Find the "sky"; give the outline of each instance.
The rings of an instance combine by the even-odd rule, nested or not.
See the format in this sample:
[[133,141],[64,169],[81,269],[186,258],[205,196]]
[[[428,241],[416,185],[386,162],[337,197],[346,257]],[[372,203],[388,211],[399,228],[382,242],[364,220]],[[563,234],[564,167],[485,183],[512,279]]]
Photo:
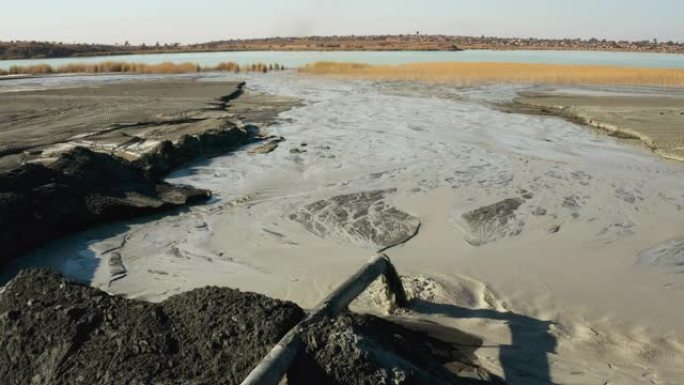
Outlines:
[[84,0],[34,0],[28,1],[0,0],[0,41],[15,40],[39,40],[92,43],[122,43],[127,40],[133,43],[192,43],[235,38],[252,38],[276,36],[394,34],[410,33],[488,36],[554,38],[567,37],[642,40],[651,39],[684,41],[684,0],[287,0],[116,0],[112,1]]

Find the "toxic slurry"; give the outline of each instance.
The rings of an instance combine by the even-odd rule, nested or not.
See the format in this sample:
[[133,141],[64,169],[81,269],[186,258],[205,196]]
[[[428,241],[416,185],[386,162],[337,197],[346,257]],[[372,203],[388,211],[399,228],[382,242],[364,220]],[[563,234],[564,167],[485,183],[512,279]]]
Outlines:
[[[386,243],[404,240],[419,225],[419,231],[388,251],[400,274],[409,279],[415,301],[395,317],[418,319],[477,334],[483,343],[469,343],[482,366],[513,384],[584,383],[680,383],[683,352],[684,314],[671,304],[684,301],[684,274],[680,274],[680,241],[684,224],[684,167],[655,155],[650,149],[559,117],[503,112],[499,105],[536,86],[495,84],[475,87],[402,81],[386,82],[314,77],[290,72],[259,77],[245,74],[224,77],[247,80],[246,97],[255,92],[302,99],[302,104],[281,114],[278,124],[270,126],[264,136],[279,141],[264,147],[248,144],[228,154],[192,163],[168,175],[164,182],[212,191],[212,200],[180,212],[100,227],[60,240],[21,259],[23,266],[51,266],[109,293],[157,302],[208,285],[237,288],[295,302],[303,308],[312,308]],[[408,358],[383,344],[379,347],[359,333],[361,352],[380,350],[394,362]],[[358,313],[382,313],[373,291],[351,308]],[[320,335],[313,336],[307,352],[326,345],[334,353],[338,348]],[[325,361],[334,354],[324,353],[307,364],[326,374]],[[336,328],[344,337],[356,320]],[[338,382],[351,378],[339,371]],[[423,370],[430,368],[416,361],[412,363]],[[246,110],[259,111],[258,103]],[[346,345],[342,351],[358,351]]]

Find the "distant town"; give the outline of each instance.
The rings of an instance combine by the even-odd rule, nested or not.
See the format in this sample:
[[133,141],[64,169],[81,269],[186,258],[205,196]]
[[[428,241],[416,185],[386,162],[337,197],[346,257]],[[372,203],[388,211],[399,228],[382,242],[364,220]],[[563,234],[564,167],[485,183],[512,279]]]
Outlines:
[[510,38],[479,36],[425,35],[418,33],[408,35],[336,36],[283,37],[256,39],[235,39],[183,45],[179,43],[167,44],[156,43],[135,45],[125,41],[118,44],[87,44],[39,41],[0,41],[0,60],[50,58],[155,53],[265,50],[280,51],[314,50],[327,51],[404,51],[408,50],[431,51],[449,51],[483,49],[506,50],[580,50],[672,53],[684,53],[684,42],[650,40],[634,41],[622,40],[618,41],[594,38],[588,39],[560,39]]

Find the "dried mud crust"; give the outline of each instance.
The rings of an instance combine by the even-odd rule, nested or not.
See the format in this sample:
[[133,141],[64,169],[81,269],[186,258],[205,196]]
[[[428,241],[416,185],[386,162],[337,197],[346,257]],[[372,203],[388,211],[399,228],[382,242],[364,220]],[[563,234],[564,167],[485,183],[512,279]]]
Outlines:
[[[111,142],[123,142],[130,138],[147,136],[147,128],[175,124],[174,133],[191,127],[191,123],[207,119],[208,115],[223,112],[221,116],[227,114],[219,108],[242,94],[244,82],[204,82],[188,80],[142,80],[107,83],[101,85],[5,93],[0,93],[0,155],[40,150],[52,145],[82,139],[97,142],[101,139]],[[127,134],[115,138],[117,132]]]

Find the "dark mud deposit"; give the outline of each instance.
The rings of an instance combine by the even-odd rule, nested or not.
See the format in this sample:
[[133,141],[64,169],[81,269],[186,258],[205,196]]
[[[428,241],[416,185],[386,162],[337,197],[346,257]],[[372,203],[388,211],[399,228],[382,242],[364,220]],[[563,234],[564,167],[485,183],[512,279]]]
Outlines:
[[423,331],[426,325],[392,322],[372,316],[347,313],[335,319],[328,319],[315,324],[304,334],[305,354],[301,354],[295,362],[288,378],[291,383],[332,385],[361,384],[365,385],[390,384],[499,384],[504,382],[481,367],[477,359],[469,350],[468,338],[475,347],[482,343],[475,337],[465,337],[460,331],[440,327],[451,337],[457,336],[459,343],[434,338]]
[[27,164],[13,170],[0,174],[0,240],[4,249],[0,257],[0,268],[13,258],[53,239],[101,222],[124,219],[148,214],[208,198],[211,192],[190,187],[171,185],[145,176],[141,170],[118,158],[78,147],[60,155],[56,161],[46,166],[35,164]]
[[172,297],[159,304],[154,304],[110,296],[93,288],[75,284],[48,270],[25,270],[11,281],[0,296],[0,383],[8,384],[239,384],[252,368],[282,336],[305,315],[296,304],[271,299],[261,295],[223,288],[203,288]]
[[[278,340],[304,317],[304,312],[295,304],[226,288],[208,287],[173,296],[161,303],[155,304],[111,296],[96,289],[71,282],[58,274],[45,269],[32,269],[23,271],[5,287],[0,297],[0,383],[9,384],[239,384]],[[314,324],[304,335],[305,347],[287,375],[289,384],[479,384],[500,382],[477,365],[477,360],[465,349],[401,325],[374,317],[348,314],[335,319]]]

